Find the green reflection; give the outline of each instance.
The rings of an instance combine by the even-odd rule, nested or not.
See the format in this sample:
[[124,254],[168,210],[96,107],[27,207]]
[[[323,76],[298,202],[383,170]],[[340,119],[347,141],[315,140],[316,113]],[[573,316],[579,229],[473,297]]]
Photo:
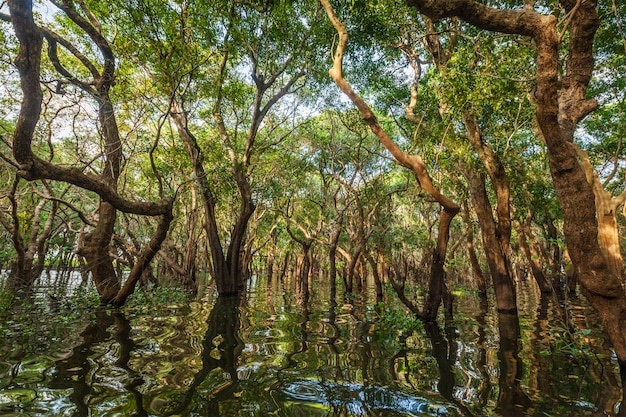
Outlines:
[[[93,309],[85,318],[62,322],[47,314],[39,314],[36,320],[6,326],[0,345],[0,415],[61,416],[386,416],[509,416],[513,415],[592,416],[614,409],[619,399],[618,381],[609,351],[595,330],[594,318],[583,308],[563,326],[561,305],[549,299],[539,299],[517,318],[499,317],[489,308],[487,300],[472,296],[471,292],[458,293],[458,318],[441,326],[415,324],[400,305],[374,305],[375,295],[357,296],[338,302],[319,284],[308,298],[263,285],[240,298],[212,298],[210,292],[199,302],[173,304],[152,308],[148,304],[119,310]],[[41,332],[23,332],[27,325]],[[18,323],[21,311],[8,322]]]

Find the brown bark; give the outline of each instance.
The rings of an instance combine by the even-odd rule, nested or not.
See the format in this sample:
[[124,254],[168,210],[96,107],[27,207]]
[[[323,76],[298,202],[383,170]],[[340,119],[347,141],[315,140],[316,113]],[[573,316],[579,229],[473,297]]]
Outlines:
[[474,115],[466,111],[463,115],[463,120],[468,133],[469,141],[476,152],[490,178],[496,197],[495,215],[496,221],[493,216],[494,211],[487,195],[484,176],[473,173],[466,174],[473,204],[479,219],[483,238],[483,243],[493,280],[498,310],[511,311],[517,308],[515,289],[513,278],[511,274],[510,255],[511,220],[510,197],[510,185],[503,165],[498,156],[489,144],[484,141],[482,132]]
[[561,269],[562,265],[563,257],[562,249],[559,245],[559,234],[557,229],[554,224],[554,220],[549,215],[545,222],[545,228],[547,236],[546,242],[549,242],[548,252],[551,248],[551,256],[545,256],[549,259],[549,263],[553,274],[553,279],[556,279],[557,275]]
[[87,264],[87,269],[90,273],[99,295],[101,303],[108,304],[112,302],[121,287],[120,280],[116,272],[111,258],[109,254],[117,216],[115,208],[107,202],[102,201],[99,206],[98,214],[99,218],[95,229],[84,236],[83,248],[79,248],[79,254],[85,257]]
[[378,269],[378,266],[376,262],[370,252],[366,250],[364,254],[365,257],[372,270],[372,274],[374,279],[376,295],[376,299],[377,303],[382,303],[384,297],[382,283]]
[[122,306],[128,297],[132,294],[137,283],[152,260],[159,250],[162,243],[165,239],[173,218],[171,212],[159,217],[157,229],[148,244],[138,258],[135,263],[124,285],[116,294],[112,302],[113,305]]
[[494,220],[492,207],[487,194],[484,174],[469,168],[464,170],[463,174],[466,178],[469,188],[473,207],[478,217],[487,263],[490,270],[496,298],[497,309],[501,312],[510,312],[517,311],[516,293],[512,275],[509,257],[509,240],[502,238],[501,234],[506,234],[506,231],[502,231],[502,225]]
[[[445,210],[440,210],[439,228],[436,247],[433,252],[429,281],[429,290],[424,307],[423,316],[426,321],[436,321],[438,308],[443,298],[446,289],[445,284],[445,262],[449,236],[450,225],[456,213],[451,213]],[[453,314],[449,305],[447,307],[447,314]]]
[[390,278],[391,283],[397,295],[400,300],[416,317],[421,318],[423,314],[418,305],[411,300],[406,296],[405,290],[405,286],[408,273],[407,272],[407,266],[405,262],[401,267],[394,263],[394,272]]
[[[449,226],[451,221],[460,210],[460,206],[446,196],[434,185],[423,160],[419,155],[405,153],[400,148],[379,124],[375,114],[367,104],[352,88],[343,76],[343,57],[348,41],[348,33],[346,27],[340,22],[328,0],[319,0],[340,37],[333,55],[333,65],[329,72],[330,76],[344,94],[350,99],[360,112],[361,116],[386,149],[390,152],[398,163],[413,172],[422,189],[443,207],[440,213],[445,213],[445,218],[440,219],[438,243],[436,254],[444,256],[432,265],[431,276],[443,279],[445,273],[443,269],[449,236]],[[433,305],[443,283],[435,283],[433,299],[431,302]],[[433,317],[432,306],[428,313],[429,319]],[[439,248],[439,244],[444,245]]]
[[623,259],[621,251],[617,218],[619,207],[623,205],[626,200],[626,191],[615,197],[605,189],[597,173],[592,166],[587,153],[578,148],[577,152],[589,183],[591,184],[595,199],[596,215],[598,223],[598,237],[600,246],[606,258],[612,273],[621,278],[624,284],[624,270]]
[[274,270],[275,255],[278,245],[278,231],[277,226],[275,223],[272,227],[270,234],[271,238],[271,244],[267,255],[266,268],[267,282],[269,286],[273,280]]
[[523,35],[533,38],[536,45],[536,117],[548,151],[549,164],[554,186],[563,212],[565,237],[568,250],[585,294],[603,322],[616,352],[622,376],[622,385],[626,387],[626,296],[620,277],[614,273],[599,243],[594,192],[577,157],[576,150],[572,143],[576,126],[582,119],[597,107],[596,101],[586,99],[587,87],[593,71],[593,39],[599,24],[596,1],[577,2],[571,1],[561,1],[565,11],[571,14],[566,28],[569,34],[564,74],[559,78],[560,59],[559,45],[562,38],[557,32],[557,17],[552,15],[542,15],[529,6],[521,10],[505,10],[492,8],[472,0],[407,0],[407,4],[434,19],[456,16],[482,29],[504,33]]
[[[310,250],[313,243],[313,238],[307,235],[303,238],[296,235],[291,229],[289,222],[288,221],[287,231],[291,238],[301,246],[302,250],[301,256],[302,262],[296,284],[298,294],[308,299],[310,290],[309,285],[309,278],[311,270],[311,263]],[[306,235],[306,231],[301,229]]]
[[[98,29],[80,15],[67,0],[56,4],[73,22],[77,24],[94,43],[103,56],[102,70],[98,71],[84,56],[77,55],[77,49],[67,49],[83,63],[94,79],[93,86],[79,81],[61,66],[56,55],[56,39],[52,38],[49,31],[40,30],[34,22],[32,14],[32,0],[15,0],[8,3],[14,30],[19,42],[19,51],[15,62],[19,71],[23,96],[19,117],[13,137],[13,155],[19,166],[18,174],[27,180],[50,179],[66,182],[97,193],[101,199],[98,222],[94,230],[85,238],[83,250],[102,302],[107,303],[111,302],[120,286],[109,252],[116,216],[116,209],[131,213],[155,216],[171,216],[173,199],[163,199],[158,202],[138,202],[125,199],[117,193],[116,185],[120,170],[122,150],[109,92],[115,77],[115,61],[111,48]],[[101,175],[97,176],[85,174],[80,169],[62,167],[43,160],[34,155],[31,148],[32,138],[41,113],[42,93],[40,83],[40,69],[43,38],[42,33],[46,34],[50,44],[49,56],[58,72],[73,84],[89,93],[98,103],[100,124],[102,129],[105,151],[105,163]],[[147,264],[140,259],[136,266]]]
[[344,214],[345,210],[341,210],[338,214],[339,217],[330,238],[328,255],[329,257],[329,279],[330,283],[331,299],[334,300],[336,292],[337,270],[337,266],[336,259],[337,249],[342,230]]

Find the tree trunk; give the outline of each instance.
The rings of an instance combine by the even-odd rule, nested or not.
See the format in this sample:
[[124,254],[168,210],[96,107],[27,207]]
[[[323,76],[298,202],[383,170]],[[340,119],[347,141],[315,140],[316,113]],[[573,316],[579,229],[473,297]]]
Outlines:
[[383,303],[383,291],[382,282],[378,270],[378,266],[369,251],[364,252],[365,257],[369,264],[372,269],[372,272],[374,280],[376,293],[377,303]]
[[[331,299],[335,299],[336,292],[337,272],[337,259],[336,261],[337,248],[342,229],[342,222],[340,221],[336,226],[336,228],[331,236],[328,253],[329,259],[329,277],[330,285]],[[343,215],[342,215],[340,219],[343,219]]]
[[617,212],[626,199],[626,191],[622,192],[619,196],[614,198],[611,193],[605,190],[601,182],[590,161],[587,153],[577,148],[577,152],[586,175],[588,181],[591,185],[595,198],[596,216],[598,223],[598,241],[612,273],[621,278],[624,284],[624,268],[619,236],[619,228],[617,222]]
[[508,249],[508,239],[503,239],[504,233],[500,230],[501,226],[496,224],[493,217],[493,212],[487,194],[484,174],[467,169],[463,172],[468,182],[473,207],[477,215],[480,227],[486,259],[491,273],[496,299],[497,308],[499,312],[517,312],[517,306],[515,288],[510,268]]
[[[449,236],[450,225],[457,212],[451,211],[441,210],[440,215],[437,242],[431,263],[431,269],[428,290],[428,295],[425,304],[423,315],[425,321],[433,322],[436,321],[438,308],[444,295],[445,285],[445,262]],[[446,312],[451,315],[451,311]]]
[[266,266],[266,272],[268,285],[270,285],[273,279],[274,271],[275,254],[277,249],[278,241],[278,229],[275,224],[272,228],[270,233],[271,237],[271,244],[270,248],[268,252]]
[[486,280],[479,262],[474,245],[474,240],[473,223],[468,209],[466,208],[465,220],[467,231],[467,249],[473,276],[481,298],[486,298],[487,288]]
[[85,236],[83,247],[79,249],[79,254],[85,257],[87,264],[87,269],[90,273],[99,295],[101,303],[108,304],[114,299],[121,287],[120,282],[114,267],[110,254],[110,248],[116,220],[116,210],[109,203],[101,202],[99,208],[99,217],[96,228]]
[[191,163],[195,179],[198,185],[205,217],[204,226],[211,254],[211,263],[213,267],[212,274],[216,282],[218,293],[224,295],[233,294],[237,292],[237,286],[231,282],[230,276],[219,233],[215,212],[215,198],[209,182],[207,174],[204,168],[204,156],[197,142],[196,138],[188,128],[188,122],[185,113],[175,101],[173,101],[171,116],[177,128],[178,133],[184,145]]
[[539,261],[541,258],[540,253],[535,249],[535,245],[533,241],[533,236],[528,224],[522,225],[519,221],[515,221],[514,224],[518,232],[520,247],[530,265],[532,275],[542,293],[552,293],[552,288],[546,278],[542,267]]

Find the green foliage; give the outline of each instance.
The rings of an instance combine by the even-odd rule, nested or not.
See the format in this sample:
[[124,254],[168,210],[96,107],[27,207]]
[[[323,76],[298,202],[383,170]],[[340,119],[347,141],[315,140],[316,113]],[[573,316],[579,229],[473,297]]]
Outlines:
[[129,298],[125,306],[125,309],[138,312],[156,312],[170,309],[174,306],[179,306],[188,304],[193,298],[191,293],[180,288],[176,287],[159,286],[149,285],[150,286],[141,287]]
[[385,305],[384,303],[379,303],[376,308],[377,320],[377,326],[375,332],[377,341],[382,342],[390,342],[397,341],[398,337],[405,338],[415,333],[423,333],[423,323],[405,310],[397,310]]

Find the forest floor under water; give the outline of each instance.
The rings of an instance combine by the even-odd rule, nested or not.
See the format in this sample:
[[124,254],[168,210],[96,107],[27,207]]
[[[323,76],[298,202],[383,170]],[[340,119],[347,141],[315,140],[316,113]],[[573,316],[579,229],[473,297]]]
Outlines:
[[584,300],[570,294],[566,311],[555,295],[540,296],[529,282],[518,285],[519,338],[503,340],[503,325],[511,325],[496,314],[492,297],[482,301],[475,292],[457,288],[455,320],[437,325],[425,325],[413,319],[390,290],[383,304],[377,304],[375,294],[368,292],[347,296],[339,293],[333,300],[324,284],[314,283],[309,299],[298,296],[287,282],[268,283],[253,279],[242,298],[218,298],[210,286],[195,298],[177,289],[159,288],[139,292],[121,309],[98,308],[93,288],[77,289],[68,297],[57,298],[50,288],[40,287],[32,299],[0,297],[0,416],[138,416],[278,416],[289,417],[344,416],[601,416],[614,414],[620,402],[619,373],[597,319]]

